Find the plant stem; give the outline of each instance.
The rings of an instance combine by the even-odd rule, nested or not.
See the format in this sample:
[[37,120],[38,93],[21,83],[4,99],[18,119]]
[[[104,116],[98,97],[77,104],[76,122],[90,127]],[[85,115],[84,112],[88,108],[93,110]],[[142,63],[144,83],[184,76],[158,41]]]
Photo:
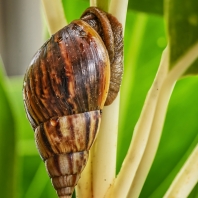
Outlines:
[[115,100],[111,105],[112,106],[108,106],[103,109],[101,126],[100,129],[96,142],[95,142],[93,150],[94,154],[92,158],[93,162],[93,192],[94,198],[99,198],[104,197],[105,194],[110,185],[115,177],[116,163],[116,145],[117,139],[118,123],[119,99],[119,94],[118,96]]
[[[119,93],[114,102],[110,106],[104,107],[102,115],[102,120],[100,130],[95,143],[93,149],[94,154],[92,159],[93,163],[92,171],[93,177],[93,198],[99,198],[104,197],[107,190],[115,177],[116,165],[117,138],[118,130],[119,105],[120,101],[120,95]],[[128,0],[123,1],[119,0],[112,0],[110,4],[109,11],[114,16],[121,22],[124,28],[128,1]],[[103,1],[98,1],[97,6],[99,3]]]
[[[99,198],[104,197],[104,195],[115,176],[116,162],[116,148],[117,136],[118,126],[119,104],[119,93],[118,96],[114,102],[109,106],[103,109],[101,126],[95,142],[91,149],[91,154],[89,157],[88,164],[85,168],[77,185],[76,189],[77,197],[83,197],[92,198],[90,197]],[[106,11],[108,7],[108,1],[98,1],[90,0],[90,6],[97,6]],[[108,119],[111,118],[111,121]]]
[[[162,86],[160,91],[159,96],[157,103],[156,110],[154,115],[153,122],[145,150],[142,158],[138,168],[131,186],[127,197],[138,197],[143,185],[151,165],[155,155],[155,153],[157,149],[160,138],[163,125],[167,107],[174,86],[176,81],[170,82],[169,82],[165,80],[165,82]],[[148,164],[142,164],[146,162]]]
[[112,187],[112,189],[111,196],[116,198],[123,197],[121,196],[126,197],[128,192],[130,188],[130,186],[134,178],[145,149],[147,142],[152,122],[157,101],[160,88],[164,79],[167,74],[168,68],[168,58],[167,60],[168,54],[166,49],[163,54],[159,68],[154,81],[150,89],[146,98],[145,103],[143,108],[139,119],[134,130],[134,135],[127,154],[125,158],[121,169]]
[[186,162],[179,172],[174,180],[171,185],[164,197],[165,198],[171,197],[178,198],[184,198],[188,196],[195,185],[197,184],[198,180],[198,143]]
[[[82,173],[80,178],[76,187],[76,194],[78,198],[85,197],[90,198],[92,197],[97,198],[95,197],[101,198],[104,193],[108,187],[109,186],[109,182],[111,182],[114,177],[115,172],[111,173],[108,171],[107,167],[105,168],[106,165],[104,160],[101,161],[100,159],[102,156],[100,155],[106,152],[102,150],[101,149],[102,147],[103,149],[103,144],[107,144],[102,142],[104,137],[103,133],[109,133],[108,129],[105,127],[104,121],[106,120],[105,116],[106,112],[104,108],[102,118],[103,122],[101,123],[100,130],[98,133],[97,138],[92,147],[90,151],[88,162]],[[108,5],[108,1],[102,1],[90,0],[90,6],[97,6],[106,11],[107,11]],[[116,122],[116,119],[114,122],[118,123],[118,118]],[[111,163],[114,163],[113,159]],[[98,151],[100,148],[100,153]],[[117,115],[116,112],[115,115]],[[99,162],[97,161],[100,160]]]
[[163,181],[155,190],[150,196],[149,194],[149,198],[155,198],[160,196],[161,197],[165,194],[165,190],[167,190],[170,185],[171,181],[173,181],[177,174],[178,174],[178,170],[182,169],[181,168],[184,164],[184,163],[188,158],[192,152],[193,150],[196,146],[198,142],[198,134],[197,134],[193,141],[182,157],[174,168],[171,170]]
[[65,17],[63,8],[61,0],[55,0],[57,1],[51,0],[42,0],[42,4],[43,8],[47,23],[48,30],[50,34],[51,35],[58,31],[60,29],[64,27],[67,23]]
[[131,186],[127,197],[129,198],[131,197],[135,197],[133,198],[139,197],[142,188],[149,171],[156,153],[160,139],[164,122],[167,108],[170,97],[173,89],[176,82],[191,64],[194,62],[198,55],[197,53],[198,49],[198,43],[197,43],[189,49],[187,53],[183,55],[168,74],[163,83],[159,92],[159,95],[154,116],[148,141],[142,159],[138,168],[134,179]]
[[93,197],[92,194],[93,194],[92,191],[92,161],[92,148],[89,152],[89,158],[87,163],[84,169],[81,174],[81,177],[78,182],[76,188],[75,186],[76,194],[76,198],[82,198],[84,197],[89,198]]
[[116,17],[118,20],[122,25],[123,31],[123,36],[124,34],[125,27],[126,17],[128,4],[128,0],[111,0],[109,7],[109,13]]
[[109,2],[109,0],[104,0],[106,1],[102,0],[90,0],[90,6],[96,6],[105,11],[108,12]]

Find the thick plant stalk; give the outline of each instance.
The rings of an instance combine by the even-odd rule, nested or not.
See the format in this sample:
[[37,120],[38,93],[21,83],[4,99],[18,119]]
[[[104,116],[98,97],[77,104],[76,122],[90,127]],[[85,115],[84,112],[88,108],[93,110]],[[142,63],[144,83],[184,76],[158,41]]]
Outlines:
[[90,0],[90,6],[97,6],[97,0]]
[[173,197],[176,198],[186,198],[190,193],[194,186],[197,184],[198,180],[198,143],[197,145],[194,149],[186,162],[179,172],[169,188],[164,197],[165,198]]
[[106,1],[102,0],[90,0],[90,6],[94,6],[98,7],[107,12],[108,10],[109,4],[109,0],[104,0]]
[[[105,196],[107,190],[115,177],[116,167],[116,161],[117,143],[118,125],[119,109],[120,97],[119,93],[116,99],[110,106],[104,107],[102,117],[101,127],[97,138],[95,143],[93,147],[94,154],[92,159],[93,161],[93,198],[101,198]],[[126,15],[128,3],[128,0],[112,0],[110,3],[108,12],[117,18],[122,25],[124,30]]]
[[51,0],[42,0],[42,4],[44,12],[46,19],[48,30],[50,34],[51,35],[58,31],[60,29],[64,27],[67,23],[65,17],[63,8],[61,0],[55,0],[57,1]]
[[93,193],[92,190],[92,182],[91,184],[92,178],[92,155],[93,151],[92,148],[89,152],[89,158],[87,163],[84,169],[81,174],[81,177],[78,182],[76,187],[75,188],[76,194],[76,198],[82,198],[84,197],[91,198]]
[[[119,93],[116,99],[110,106],[103,108],[101,127],[96,140],[91,150],[91,155],[89,159],[90,166],[86,166],[84,171],[92,175],[90,181],[88,175],[83,174],[77,186],[77,197],[83,197],[92,198],[90,197],[99,198],[104,197],[106,192],[113,180],[115,176],[116,164],[116,151],[118,127],[119,107],[120,96]],[[124,27],[126,14],[127,6],[127,1],[123,2],[119,1],[113,1],[110,6],[111,10],[109,13],[113,14],[122,24]],[[90,2],[91,6],[98,6],[106,11],[107,5],[106,5],[99,1]],[[119,10],[116,11],[115,9],[111,8],[111,5],[115,5],[119,7]],[[120,15],[125,15],[125,17],[122,16],[122,22],[119,18],[120,13],[123,13]],[[91,189],[90,193],[86,191],[86,188]],[[120,3],[123,6],[119,6]],[[81,191],[81,193],[78,192]],[[80,184],[80,189],[79,187]]]
[[168,53],[167,49],[165,50],[164,50],[159,68],[153,83],[150,89],[146,98],[145,103],[143,108],[139,119],[136,125],[134,130],[134,134],[127,154],[125,158],[121,169],[117,177],[114,182],[114,183],[109,190],[110,191],[108,196],[106,197],[113,197],[117,198],[122,197],[126,197],[128,192],[130,188],[130,186],[134,178],[145,149],[147,142],[152,122],[154,114],[157,101],[160,88],[164,79],[167,74],[168,70]]
[[[100,174],[102,165],[98,167],[98,158],[100,154],[97,153],[98,148],[99,146],[100,149],[103,136],[98,135],[102,133],[106,133],[105,125],[102,121],[100,128],[99,134],[98,133],[97,138],[95,142],[90,150],[89,158],[87,164],[84,169],[83,171],[76,187],[76,194],[77,198],[81,198],[85,197],[89,198],[96,197],[101,197],[101,194],[102,196],[104,190],[106,191],[105,183],[108,183],[108,179],[112,179],[112,176],[107,179],[102,179],[104,174]],[[105,11],[107,11],[108,6],[108,2],[104,1],[90,0],[90,6],[95,6],[99,7]],[[98,179],[103,181],[105,182],[100,182],[100,186],[98,187],[96,181],[97,183]],[[103,111],[102,119],[104,122],[105,112],[105,108]],[[100,161],[100,163],[101,163],[105,161]],[[113,171],[113,177],[115,173]]]
[[183,55],[168,74],[164,81],[160,90],[156,108],[150,133],[147,145],[143,156],[140,164],[137,171],[134,179],[130,188],[127,198],[128,198],[135,197],[133,198],[139,197],[142,188],[149,171],[155,156],[157,150],[161,135],[165,117],[168,104],[172,91],[176,82],[187,69],[195,60],[198,56],[198,43],[197,43],[189,49],[186,54]]
[[94,155],[92,155],[92,159],[93,167],[92,171],[93,179],[93,197],[96,198],[100,198],[104,197],[105,194],[110,185],[115,177],[116,165],[116,144],[117,140],[118,122],[119,103],[120,99],[119,98],[119,93],[118,96],[115,100],[111,105],[112,106],[108,106],[103,109],[102,117],[102,121],[99,133],[93,148]]
[[109,13],[116,17],[121,24],[122,24],[123,30],[123,36],[124,34],[125,27],[126,17],[128,5],[128,0],[111,0],[109,7]]

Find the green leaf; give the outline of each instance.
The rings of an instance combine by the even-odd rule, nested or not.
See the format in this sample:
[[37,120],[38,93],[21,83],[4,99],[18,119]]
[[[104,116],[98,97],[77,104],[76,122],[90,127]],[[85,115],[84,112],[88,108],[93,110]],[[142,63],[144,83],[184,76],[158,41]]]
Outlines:
[[[193,45],[198,41],[198,1],[196,0],[166,0],[165,2],[166,6],[165,13],[167,17],[168,29],[169,42],[170,48],[170,69],[171,69],[178,59]],[[186,72],[185,75],[190,74],[197,74],[198,72],[198,60],[196,60],[192,65]]]
[[79,19],[82,14],[85,10],[85,9],[89,7],[89,1],[76,0],[70,1],[66,0],[62,0],[63,6],[65,13],[68,24],[69,23],[74,20],[77,19]]
[[[160,15],[163,15],[163,0],[129,0],[128,5],[128,10],[133,11],[138,11],[148,13]],[[89,0],[74,0],[74,2],[77,2],[82,3],[83,1],[85,2],[89,2]],[[67,0],[63,0],[63,4],[65,2],[67,2]],[[99,1],[103,3],[105,2],[106,4],[106,1]],[[78,10],[78,7],[77,8]]]
[[163,0],[129,0],[128,7],[128,8],[132,10],[144,12],[157,14],[159,15],[163,15]]
[[197,184],[192,191],[188,197],[189,198],[198,198],[198,182]]
[[15,176],[16,156],[16,146],[15,121],[9,96],[7,93],[7,87],[6,78],[4,75],[3,69],[3,65],[1,59],[0,60],[0,191],[1,197],[5,197],[6,198],[11,197],[15,198],[15,182],[16,174]]

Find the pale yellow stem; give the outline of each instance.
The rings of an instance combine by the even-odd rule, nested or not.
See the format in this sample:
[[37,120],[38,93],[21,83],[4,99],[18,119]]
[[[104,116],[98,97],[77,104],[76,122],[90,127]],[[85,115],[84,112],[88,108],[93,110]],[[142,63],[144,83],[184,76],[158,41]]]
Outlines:
[[90,6],[96,6],[97,4],[97,0],[90,0]]
[[150,130],[154,114],[157,101],[160,88],[164,79],[167,74],[168,68],[168,53],[167,49],[166,49],[163,54],[159,68],[154,81],[147,95],[144,106],[141,113],[140,117],[135,127],[133,137],[127,154],[125,158],[120,171],[117,177],[114,181],[114,183],[109,190],[110,191],[108,196],[106,197],[112,197],[117,198],[122,197],[126,197],[129,190],[132,182],[134,178],[145,149],[149,135]]
[[164,197],[165,198],[187,198],[193,188],[198,182],[198,143],[196,146],[189,157],[172,183],[170,187]]
[[118,123],[119,101],[119,94],[118,96],[115,100],[111,105],[106,107],[103,109],[101,126],[100,129],[96,142],[95,142],[93,150],[94,154],[92,157],[93,165],[93,171],[92,169],[93,177],[93,197],[96,198],[103,198],[106,192],[113,180],[115,176],[116,164],[116,149],[117,139]]
[[[76,194],[77,198],[84,198],[82,197],[90,198],[94,197],[93,194],[93,161],[93,156],[95,155],[94,148],[95,143],[96,145],[97,138],[96,140],[91,148],[89,152],[90,152],[87,164],[84,169],[79,180],[75,189],[76,190]],[[96,6],[96,0],[90,0],[90,6]],[[98,134],[97,137],[98,139]]]
[[118,21],[122,24],[123,30],[123,35],[124,33],[125,27],[126,17],[128,5],[128,0],[111,0],[109,7],[109,13],[110,13],[118,19]]
[[76,194],[76,198],[92,198],[92,187],[91,183],[92,179],[92,149],[89,152],[89,158],[87,163],[84,169],[81,174],[81,177],[78,182],[76,188],[75,186]]
[[[114,102],[110,106],[104,107],[102,117],[101,127],[96,141],[94,145],[94,149],[93,164],[93,198],[103,198],[105,195],[112,182],[115,177],[116,165],[117,140],[118,128],[119,109],[120,99],[120,95],[119,93]],[[122,24],[124,29],[125,23],[128,0],[120,1],[122,0],[112,0],[110,4],[109,11],[112,15],[116,17]]]
[[172,91],[176,82],[187,69],[195,60],[198,56],[198,43],[197,43],[189,49],[179,60],[168,74],[164,80],[160,90],[158,99],[152,124],[148,141],[142,159],[138,168],[136,174],[129,191],[127,198],[131,198],[131,197],[135,198],[139,197],[142,188],[149,171],[155,156],[157,150],[161,135],[165,117],[168,104]]
[[42,0],[42,4],[46,20],[47,24],[48,30],[51,36],[53,34],[62,28],[67,24],[65,17],[63,8],[61,0]]

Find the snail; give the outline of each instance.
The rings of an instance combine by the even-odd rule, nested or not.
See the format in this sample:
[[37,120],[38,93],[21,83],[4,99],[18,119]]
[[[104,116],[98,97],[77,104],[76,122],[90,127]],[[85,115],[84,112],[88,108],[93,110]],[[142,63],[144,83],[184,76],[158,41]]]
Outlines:
[[40,155],[45,164],[48,173],[59,198],[70,198],[85,166],[88,159],[89,151],[97,135],[101,119],[102,110],[104,106],[111,104],[116,97],[119,91],[122,78],[123,66],[123,44],[122,27],[116,18],[96,7],[89,7],[82,15],[80,20],[75,20],[51,36],[35,54],[25,75],[23,86],[23,95],[24,105],[27,117],[35,133],[35,142]]

